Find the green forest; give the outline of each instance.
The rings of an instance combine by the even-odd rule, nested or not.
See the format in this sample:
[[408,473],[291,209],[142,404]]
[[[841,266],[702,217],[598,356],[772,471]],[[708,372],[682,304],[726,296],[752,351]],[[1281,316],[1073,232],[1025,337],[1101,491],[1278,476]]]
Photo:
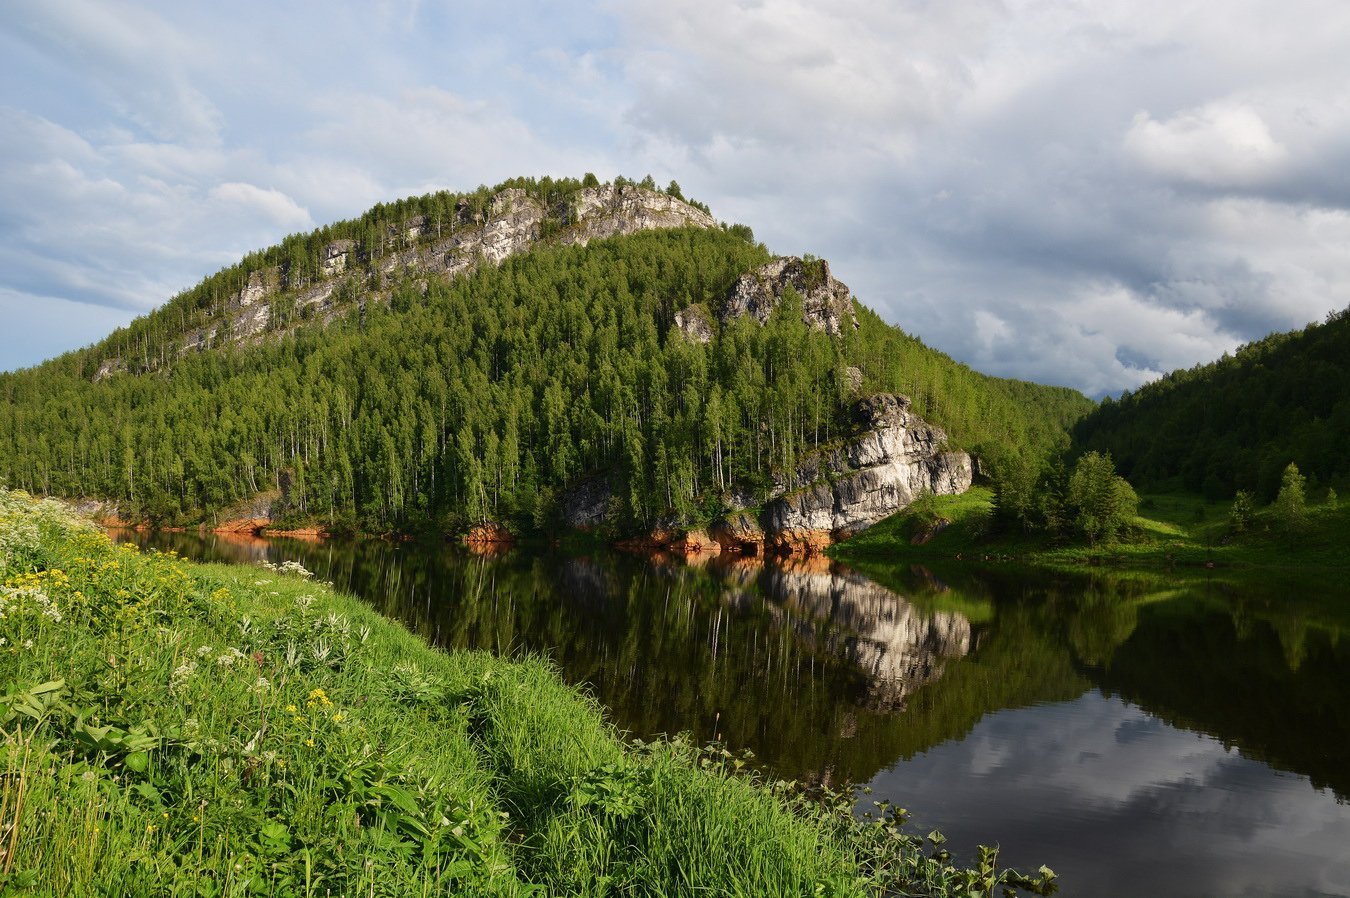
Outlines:
[[1122,474],[1139,488],[1152,490],[1183,489],[1219,501],[1245,489],[1268,501],[1278,493],[1285,468],[1293,461],[1309,480],[1310,490],[1350,482],[1350,456],[1343,448],[1350,433],[1350,312],[1349,308],[1298,331],[1271,335],[1215,362],[1172,373],[1114,401],[1108,399],[1074,427],[1076,447],[1110,453]]
[[[636,529],[660,520],[704,521],[717,514],[731,489],[765,495],[775,471],[788,470],[804,454],[848,433],[854,396],[846,368],[863,371],[862,392],[897,391],[912,396],[917,413],[947,429],[953,445],[978,452],[1003,446],[1039,456],[1067,446],[1067,430],[1092,404],[1075,391],[983,376],[858,307],[859,328],[838,338],[808,328],[791,293],[764,326],[745,318],[718,325],[708,345],[689,340],[673,325],[674,313],[695,304],[716,312],[738,276],[771,258],[745,227],[644,232],[572,247],[542,242],[533,251],[453,280],[407,278],[367,297],[332,323],[301,322],[251,346],[224,346],[174,357],[184,330],[211,318],[213,306],[256,267],[286,256],[288,243],[214,276],[97,346],[0,378],[0,482],[42,494],[117,500],[123,516],[165,525],[208,521],[232,505],[268,490],[284,491],[288,518],[365,531],[458,530],[491,519],[524,533],[552,527],[568,485],[601,473],[616,482],[619,527]],[[383,208],[361,220],[390,221],[464,198],[448,195]],[[562,208],[579,182],[520,182]],[[142,359],[131,371],[96,381],[93,375],[103,359]],[[345,230],[334,226],[288,244],[315,248]]]

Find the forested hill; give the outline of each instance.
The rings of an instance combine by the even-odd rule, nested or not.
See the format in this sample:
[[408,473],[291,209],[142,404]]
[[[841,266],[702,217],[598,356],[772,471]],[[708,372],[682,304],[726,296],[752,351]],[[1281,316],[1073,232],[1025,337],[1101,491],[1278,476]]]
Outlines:
[[1350,326],[1350,309],[1298,331],[1271,335],[1213,363],[1172,373],[1115,402],[1107,400],[1075,427],[1075,443],[1083,450],[1111,451],[1120,471],[1138,486],[1149,488],[1183,487],[1215,499],[1231,497],[1237,489],[1253,490],[1269,499],[1278,491],[1283,470],[1292,460],[1315,486],[1350,482]]
[[555,524],[563,491],[600,473],[614,484],[618,526],[636,528],[667,519],[708,520],[730,496],[758,498],[805,453],[844,436],[856,397],[881,390],[908,393],[918,414],[946,428],[954,445],[976,450],[1011,448],[1042,452],[1067,442],[1068,427],[1092,406],[1076,391],[985,377],[922,344],[855,303],[821,260],[781,260],[767,268],[788,272],[807,295],[828,294],[826,306],[812,311],[794,288],[747,311],[731,300],[742,274],[765,270],[772,257],[745,226],[719,226],[705,210],[649,183],[601,185],[588,181],[519,180],[471,194],[439,194],[375,208],[360,220],[297,236],[212,277],[97,346],[0,378],[0,482],[37,493],[114,500],[122,517],[168,524],[209,521],[258,496],[280,496],[272,515],[369,530],[456,529],[491,520],[526,531]]

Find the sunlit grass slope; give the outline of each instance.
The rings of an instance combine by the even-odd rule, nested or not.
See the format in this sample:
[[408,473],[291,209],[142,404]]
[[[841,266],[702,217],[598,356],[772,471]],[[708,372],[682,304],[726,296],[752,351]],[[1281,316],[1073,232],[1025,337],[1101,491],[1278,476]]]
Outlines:
[[0,894],[69,895],[818,895],[999,893],[1007,878],[988,857],[980,870],[958,871],[892,826],[856,821],[841,803],[808,803],[791,788],[739,773],[739,759],[671,741],[647,746],[623,741],[593,701],[560,681],[545,662],[439,651],[356,601],[308,579],[303,570],[190,564],[172,556],[116,546],[56,503],[0,491]]
[[[1227,575],[1255,583],[1264,577],[1297,575],[1301,582],[1316,587],[1319,573],[1327,584],[1339,583],[1350,564],[1350,503],[1324,501],[1307,506],[1305,522],[1293,530],[1282,524],[1273,507],[1257,509],[1250,524],[1235,533],[1228,505],[1187,494],[1143,495],[1138,514],[1121,540],[1089,546],[1079,540],[1056,541],[1042,533],[1027,534],[995,520],[992,490],[977,486],[961,496],[934,496],[926,509],[901,511],[831,550],[834,556],[872,571],[867,565],[899,561],[918,562],[935,559],[987,561],[1017,561],[1051,567],[1074,568],[1107,566],[1213,577]],[[933,519],[948,522],[935,531]]]

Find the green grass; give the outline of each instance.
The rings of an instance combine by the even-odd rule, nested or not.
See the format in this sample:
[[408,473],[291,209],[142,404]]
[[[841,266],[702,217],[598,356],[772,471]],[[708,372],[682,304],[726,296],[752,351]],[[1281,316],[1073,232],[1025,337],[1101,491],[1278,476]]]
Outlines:
[[932,512],[952,523],[925,544],[914,545],[912,539],[929,525],[905,510],[831,549],[831,554],[872,574],[899,563],[919,564],[950,560],[1021,563],[1063,570],[1111,568],[1122,572],[1165,573],[1178,578],[1224,578],[1247,585],[1289,590],[1291,584],[1312,592],[1343,591],[1343,578],[1350,561],[1350,503],[1309,505],[1306,524],[1292,534],[1282,528],[1272,508],[1259,510],[1252,526],[1242,533],[1230,533],[1228,505],[1185,494],[1145,495],[1128,534],[1115,542],[1093,546],[1067,540],[1057,542],[1042,534],[1023,534],[993,527],[992,490],[976,486],[963,495],[934,497]]
[[[856,820],[845,797],[810,802],[794,788],[742,771],[743,759],[676,741],[625,742],[592,699],[565,684],[541,660],[440,652],[357,601],[309,580],[302,571],[187,563],[170,555],[115,546],[58,504],[0,491],[0,895],[244,896],[395,895],[761,895],[1000,894],[1003,882],[1021,882],[985,855],[978,870],[956,870],[937,847],[904,833],[894,820]],[[1052,883],[1040,877],[1031,887],[1045,893]]]

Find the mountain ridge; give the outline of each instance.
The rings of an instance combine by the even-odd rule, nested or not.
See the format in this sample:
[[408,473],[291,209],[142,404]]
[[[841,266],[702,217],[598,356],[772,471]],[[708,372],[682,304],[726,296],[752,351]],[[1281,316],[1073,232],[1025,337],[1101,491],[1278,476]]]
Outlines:
[[[316,262],[305,263],[295,252],[282,261],[268,261],[250,266],[245,259],[242,284],[217,305],[216,320],[186,329],[171,358],[229,343],[246,343],[318,318],[325,324],[350,311],[357,301],[386,300],[393,284],[410,276],[458,277],[484,264],[496,265],[543,242],[584,246],[588,241],[658,228],[690,226],[712,228],[719,226],[708,212],[673,195],[630,183],[583,185],[565,202],[546,203],[554,194],[552,187],[542,190],[545,200],[521,186],[495,187],[485,201],[458,194],[430,194],[426,197],[453,199],[449,215],[440,207],[385,224],[364,240],[337,237],[320,243]],[[102,357],[92,379],[99,380],[128,370],[124,354]],[[172,299],[166,309],[197,291],[218,274]],[[307,243],[345,224],[340,223],[306,234]],[[141,370],[153,370],[148,352],[144,352]],[[116,332],[94,347],[118,340]],[[169,361],[161,351],[159,369]]]
[[250,255],[95,346],[0,380],[0,479],[34,492],[113,501],[121,519],[179,526],[211,521],[271,490],[282,495],[265,517],[274,526],[377,531],[548,532],[559,527],[565,492],[590,477],[605,476],[613,498],[601,530],[616,536],[668,525],[702,527],[806,486],[794,471],[817,470],[823,484],[863,476],[850,466],[812,466],[811,458],[856,436],[858,400],[903,393],[915,426],[934,428],[907,473],[904,489],[859,481],[859,491],[896,503],[955,480],[926,469],[945,452],[983,452],[1009,445],[1038,452],[1067,444],[1067,429],[1092,403],[1075,391],[983,376],[879,319],[814,257],[775,257],[742,225],[718,225],[706,208],[644,185],[518,180],[470,194],[436,194],[395,203]]

